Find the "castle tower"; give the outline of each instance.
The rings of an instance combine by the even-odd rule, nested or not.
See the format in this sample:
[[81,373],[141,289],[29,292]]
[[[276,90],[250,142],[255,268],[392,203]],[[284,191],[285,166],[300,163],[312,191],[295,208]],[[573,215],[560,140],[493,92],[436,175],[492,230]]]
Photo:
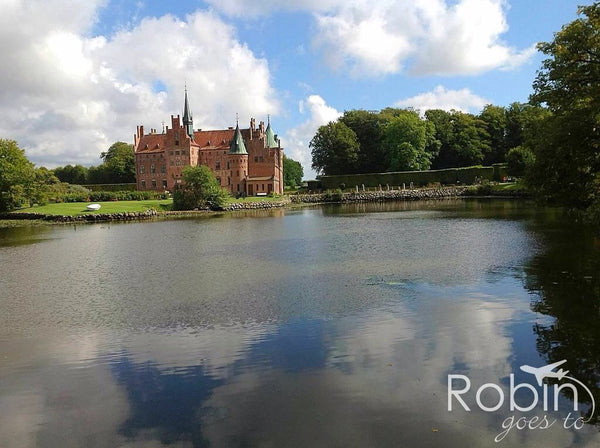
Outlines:
[[237,195],[241,195],[246,194],[246,180],[248,176],[248,153],[239,126],[237,122],[234,136],[230,144],[230,148],[227,157],[229,169],[230,169],[228,185],[232,194]]
[[183,124],[186,131],[186,134],[190,137],[192,141],[194,140],[193,121],[192,115],[190,111],[187,93],[187,88],[185,88],[184,112],[183,113]]

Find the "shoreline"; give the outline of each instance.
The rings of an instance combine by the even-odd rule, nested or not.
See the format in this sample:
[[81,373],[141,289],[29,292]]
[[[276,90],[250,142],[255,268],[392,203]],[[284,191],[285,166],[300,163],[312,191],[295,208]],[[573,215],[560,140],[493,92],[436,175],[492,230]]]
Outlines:
[[0,213],[0,221],[22,222],[67,223],[88,223],[118,221],[142,221],[156,219],[173,219],[187,217],[201,216],[248,210],[261,210],[331,204],[382,202],[455,199],[530,199],[530,195],[519,194],[485,195],[473,195],[467,193],[469,187],[459,187],[425,188],[409,190],[391,190],[355,192],[344,193],[340,192],[333,192],[310,194],[299,194],[285,197],[279,201],[269,201],[237,202],[229,204],[221,210],[211,210],[207,209],[179,211],[159,211],[152,209],[141,212],[93,213],[72,216],[68,215],[55,215],[30,212],[18,212]]

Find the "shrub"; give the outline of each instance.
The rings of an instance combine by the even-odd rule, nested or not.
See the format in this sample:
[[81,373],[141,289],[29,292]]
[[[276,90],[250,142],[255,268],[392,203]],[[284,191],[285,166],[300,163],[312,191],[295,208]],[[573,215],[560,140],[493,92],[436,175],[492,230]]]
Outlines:
[[507,164],[507,173],[516,177],[522,177],[526,174],[533,164],[535,160],[535,157],[532,151],[528,148],[524,146],[517,146],[517,147],[510,149],[506,156]]

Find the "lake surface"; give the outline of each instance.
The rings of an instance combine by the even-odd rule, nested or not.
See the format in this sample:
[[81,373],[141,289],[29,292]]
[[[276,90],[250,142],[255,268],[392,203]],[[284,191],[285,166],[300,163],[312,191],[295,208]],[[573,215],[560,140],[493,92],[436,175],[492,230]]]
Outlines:
[[[565,219],[559,211],[535,207],[528,202],[475,200],[351,205],[227,214],[195,219],[133,223],[0,228],[0,447],[159,447],[339,447],[600,446],[598,414],[591,406],[600,400],[600,239],[592,232]],[[547,385],[548,405],[544,408],[542,387],[520,365],[541,366],[567,359],[561,367],[588,388],[556,393]],[[454,392],[470,382],[471,388],[461,395],[470,412],[454,397],[448,405],[449,375],[457,375],[450,386]],[[529,383],[514,393],[516,406],[536,405],[530,410],[509,409],[511,374],[515,384]],[[512,419],[528,418],[530,428],[510,427],[499,443],[494,442]],[[588,421],[580,430],[564,424],[569,415]],[[539,422],[557,420],[545,430]]]

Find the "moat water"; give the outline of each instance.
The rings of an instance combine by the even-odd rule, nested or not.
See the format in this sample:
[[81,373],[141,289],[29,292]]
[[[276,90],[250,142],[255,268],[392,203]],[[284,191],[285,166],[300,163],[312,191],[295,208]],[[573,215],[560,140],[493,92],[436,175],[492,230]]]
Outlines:
[[[0,228],[0,447],[335,447],[600,446],[600,239],[595,233],[566,219],[559,211],[517,201],[479,201],[475,200],[334,206],[228,214],[196,219],[134,223]],[[537,367],[564,360],[563,369],[582,384],[576,397],[568,389],[555,394],[549,386],[549,404],[544,409],[543,390],[520,365]],[[454,392],[470,382],[470,389],[461,395],[470,412],[452,396],[448,403],[448,375],[462,375],[449,386]],[[532,410],[510,409],[511,377],[516,384],[529,383],[513,394],[518,406]],[[563,422],[570,415],[588,422],[579,429]],[[506,431],[499,444],[493,440]],[[554,425],[539,425],[545,418]]]

